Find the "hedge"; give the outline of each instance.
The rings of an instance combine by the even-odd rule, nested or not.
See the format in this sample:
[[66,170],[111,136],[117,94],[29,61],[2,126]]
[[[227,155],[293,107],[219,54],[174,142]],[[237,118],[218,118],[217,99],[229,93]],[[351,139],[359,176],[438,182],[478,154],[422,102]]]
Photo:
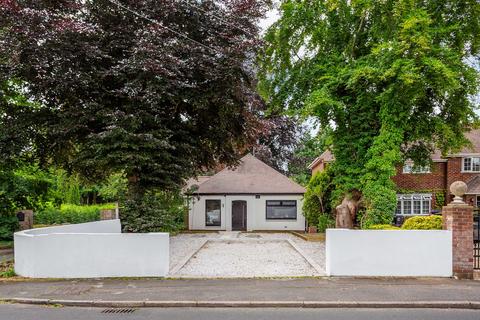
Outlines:
[[370,226],[368,229],[375,230],[435,230],[442,230],[442,217],[435,215],[431,215],[429,216],[415,216],[407,219],[403,224],[401,228],[394,226],[386,224],[379,224]]
[[82,223],[100,220],[100,210],[105,209],[114,209],[116,204],[107,204],[83,206],[70,204],[62,204],[60,208],[50,207],[38,212],[34,216],[34,224],[43,224],[45,225],[71,223]]

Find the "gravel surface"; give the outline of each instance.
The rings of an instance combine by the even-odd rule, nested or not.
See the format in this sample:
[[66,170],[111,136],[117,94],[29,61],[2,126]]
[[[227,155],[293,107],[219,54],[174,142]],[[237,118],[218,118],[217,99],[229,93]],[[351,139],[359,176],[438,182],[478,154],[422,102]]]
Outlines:
[[[217,233],[182,234],[170,238],[170,268],[173,272],[191,255],[196,252],[187,262],[184,266],[169,276],[178,277],[260,277],[283,276],[315,276],[324,275],[324,242],[308,242],[291,234],[285,233],[252,233],[230,232],[219,232]],[[319,265],[323,270],[318,271],[314,269],[300,253],[289,244],[286,240],[294,242],[302,252]]]

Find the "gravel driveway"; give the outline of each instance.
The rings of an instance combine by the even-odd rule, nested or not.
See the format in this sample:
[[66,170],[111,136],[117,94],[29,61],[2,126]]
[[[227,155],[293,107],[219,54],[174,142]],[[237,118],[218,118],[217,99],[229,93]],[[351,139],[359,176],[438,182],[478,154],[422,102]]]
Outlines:
[[170,238],[170,277],[177,277],[209,278],[216,277],[277,277],[300,276],[317,276],[324,275],[324,242],[309,242],[288,233],[252,233],[230,232],[219,232],[217,233],[180,234]]

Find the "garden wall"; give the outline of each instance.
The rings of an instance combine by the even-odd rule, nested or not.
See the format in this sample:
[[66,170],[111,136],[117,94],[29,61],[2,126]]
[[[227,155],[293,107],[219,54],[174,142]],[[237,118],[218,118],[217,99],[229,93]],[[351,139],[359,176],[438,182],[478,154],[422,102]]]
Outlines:
[[147,233],[143,234],[121,233],[120,220],[106,220],[86,223],[27,230],[15,233],[14,238],[15,262],[15,271],[18,275],[35,278],[80,278],[113,277],[165,276],[169,269],[169,233]]
[[452,276],[452,231],[440,230],[363,230],[329,229],[326,232],[326,274],[330,276],[395,276],[399,277],[408,276],[419,276],[448,277]]

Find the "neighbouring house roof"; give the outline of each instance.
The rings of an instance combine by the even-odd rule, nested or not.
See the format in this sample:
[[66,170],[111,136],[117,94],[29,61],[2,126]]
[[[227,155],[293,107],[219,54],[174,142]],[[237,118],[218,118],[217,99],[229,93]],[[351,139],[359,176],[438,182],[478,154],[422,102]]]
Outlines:
[[210,179],[213,176],[199,176],[197,177],[188,179],[183,189],[184,192],[188,192],[191,188],[192,186],[196,185],[198,186],[204,182]]
[[[437,162],[441,162],[446,161],[446,158],[451,157],[458,157],[468,155],[480,155],[480,129],[475,129],[465,133],[465,137],[471,142],[471,146],[467,146],[462,149],[459,152],[447,155],[447,157],[443,157],[440,150],[435,150],[431,157],[432,161]],[[329,149],[314,160],[307,168],[311,169],[321,162],[331,162],[334,160],[334,156]]]
[[480,194],[480,176],[475,176],[468,181],[466,182],[467,186],[467,190],[466,194]]
[[303,194],[306,190],[301,186],[282,174],[250,154],[248,154],[240,160],[240,164],[235,168],[226,168],[211,177],[206,181],[200,184],[196,194]]
[[330,150],[326,150],[326,151],[322,153],[319,157],[315,158],[313,162],[307,167],[310,169],[311,169],[321,162],[327,162],[325,163],[332,162],[334,159],[334,157]]

